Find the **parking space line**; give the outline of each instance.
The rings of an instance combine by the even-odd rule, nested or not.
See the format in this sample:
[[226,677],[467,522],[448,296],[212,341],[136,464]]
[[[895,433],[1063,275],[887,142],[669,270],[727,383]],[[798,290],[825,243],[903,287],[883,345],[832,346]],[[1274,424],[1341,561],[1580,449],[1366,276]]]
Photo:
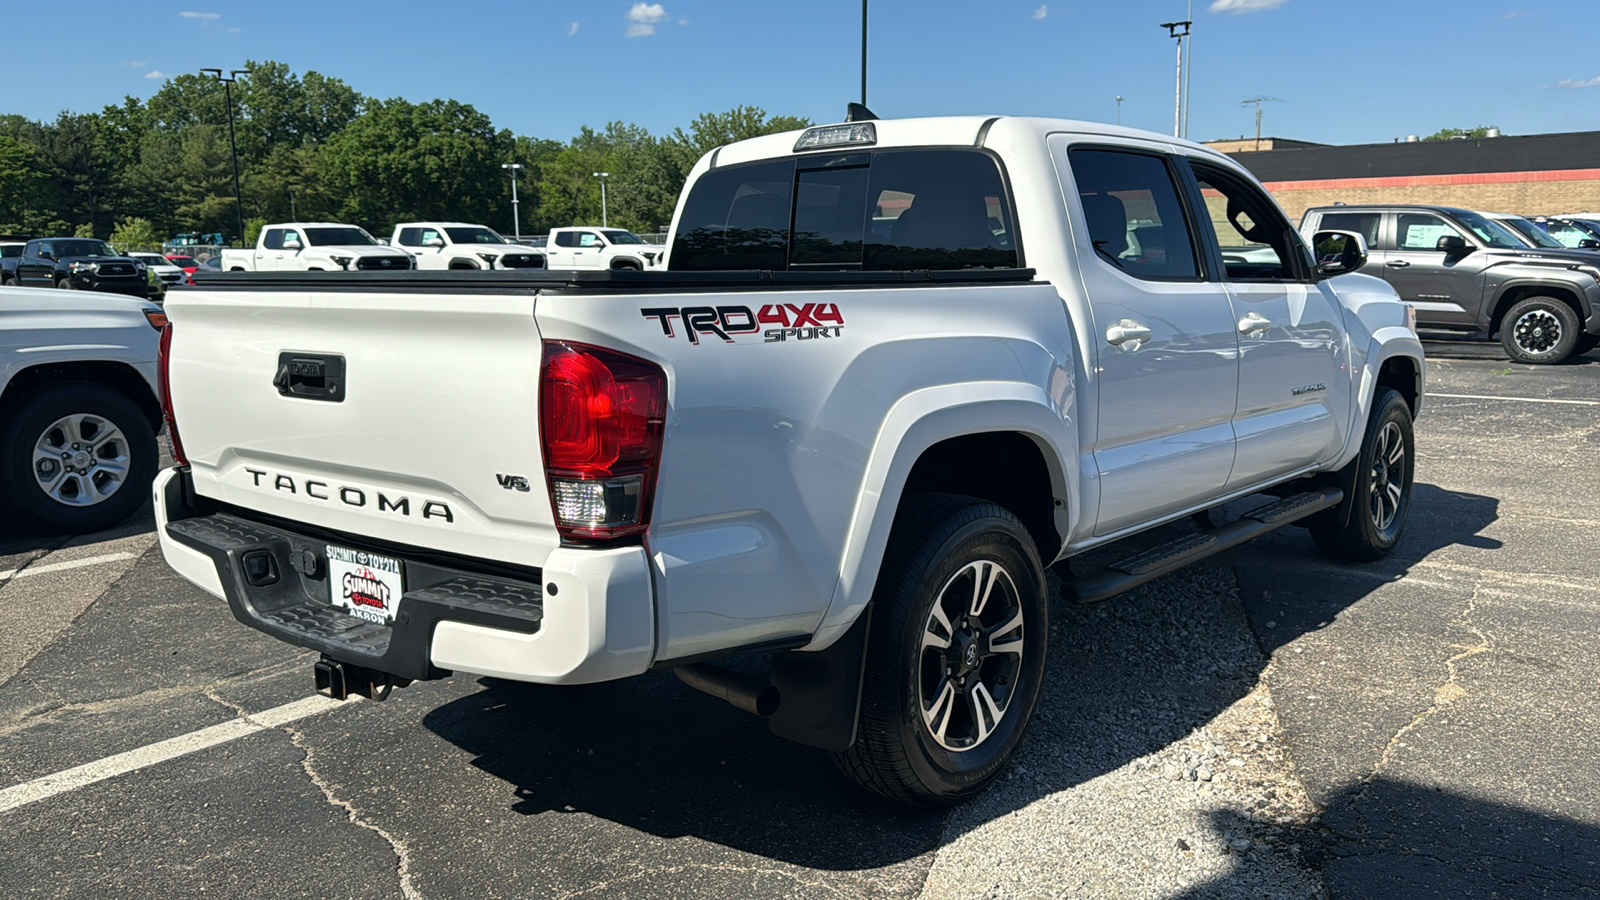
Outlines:
[[1548,399],[1484,395],[1470,395],[1429,392],[1424,396],[1451,399],[1500,400],[1533,403],[1555,404],[1589,406],[1600,406],[1600,401],[1560,399]]
[[16,578],[21,578],[127,560],[136,558],[136,554],[124,551],[93,556],[62,562],[0,571],[0,581]]
[[338,708],[346,703],[320,696],[313,696],[244,717],[235,719],[58,772],[0,790],[0,813],[81,788],[108,779]]

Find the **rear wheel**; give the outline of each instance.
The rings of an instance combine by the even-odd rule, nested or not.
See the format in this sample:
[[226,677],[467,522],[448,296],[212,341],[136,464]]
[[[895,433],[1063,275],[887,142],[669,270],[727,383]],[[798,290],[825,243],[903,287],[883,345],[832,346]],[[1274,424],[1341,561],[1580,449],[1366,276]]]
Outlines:
[[33,523],[54,532],[83,533],[110,528],[134,512],[147,499],[157,465],[157,451],[153,426],[136,404],[117,391],[99,384],[76,382],[47,387],[29,399],[4,411],[5,431],[0,437],[0,495]]
[[1552,364],[1561,362],[1573,354],[1582,333],[1577,312],[1565,303],[1555,298],[1539,296],[1521,299],[1508,310],[1500,325],[1500,338],[1504,349],[1513,361],[1528,364]]
[[63,277],[57,280],[56,285],[57,289],[69,290],[73,290],[77,289],[76,286],[69,277]]
[[899,510],[874,594],[868,658],[864,675],[857,743],[834,757],[840,769],[861,786],[898,801],[927,806],[952,805],[976,795],[1002,772],[1019,743],[1039,695],[1048,641],[1048,612],[1044,574],[1030,535],[1012,513],[996,504],[950,495],[911,495]]
[[1387,555],[1398,542],[1407,517],[1414,474],[1414,442],[1410,407],[1397,391],[1381,388],[1375,397],[1361,448],[1346,474],[1346,483],[1352,486],[1341,503],[1311,522],[1310,529],[1315,544],[1332,557],[1360,561],[1372,561]]

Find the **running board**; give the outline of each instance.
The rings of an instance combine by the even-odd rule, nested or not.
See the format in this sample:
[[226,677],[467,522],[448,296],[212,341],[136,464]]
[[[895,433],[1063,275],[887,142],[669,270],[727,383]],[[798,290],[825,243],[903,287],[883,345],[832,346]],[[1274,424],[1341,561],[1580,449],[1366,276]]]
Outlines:
[[1276,529],[1338,505],[1344,496],[1337,487],[1294,495],[1252,510],[1236,521],[1219,527],[1208,533],[1191,535],[1148,550],[1110,565],[1103,571],[1071,582],[1076,602],[1091,603],[1105,600],[1197,561],[1247,542]]

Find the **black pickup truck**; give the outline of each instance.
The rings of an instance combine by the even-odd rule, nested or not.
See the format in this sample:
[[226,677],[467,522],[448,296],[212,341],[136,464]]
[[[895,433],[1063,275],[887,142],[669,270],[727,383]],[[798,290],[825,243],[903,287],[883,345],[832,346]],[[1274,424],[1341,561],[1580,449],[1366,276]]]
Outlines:
[[31,240],[25,246],[16,264],[12,283],[21,286],[47,287],[112,292],[147,298],[149,290],[145,264],[118,254],[104,241],[90,238],[52,238]]

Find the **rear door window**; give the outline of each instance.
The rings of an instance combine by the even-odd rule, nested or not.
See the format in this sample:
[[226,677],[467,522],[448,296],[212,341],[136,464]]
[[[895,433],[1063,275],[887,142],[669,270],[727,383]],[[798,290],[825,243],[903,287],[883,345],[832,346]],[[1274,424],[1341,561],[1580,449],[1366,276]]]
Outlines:
[[1371,249],[1377,249],[1379,232],[1382,214],[1377,212],[1368,213],[1324,213],[1316,230],[1321,231],[1333,230],[1353,232],[1362,235]]
[[1440,238],[1448,236],[1464,237],[1458,230],[1436,216],[1426,214],[1404,213],[1397,216],[1397,248],[1401,250],[1417,250],[1432,251],[1436,250]]
[[283,241],[284,231],[281,229],[268,229],[263,233],[262,242],[263,249],[278,250],[283,249]]
[[1014,268],[1020,264],[1009,197],[996,161],[976,150],[887,150],[833,156],[821,155],[714,170],[700,177],[687,199],[674,242],[670,265],[673,270],[758,269],[822,271]]
[[1134,151],[1083,148],[1070,150],[1070,162],[1094,248],[1102,262],[1135,277],[1148,280],[1197,279],[1200,273],[1193,243],[1173,175],[1163,156]]

